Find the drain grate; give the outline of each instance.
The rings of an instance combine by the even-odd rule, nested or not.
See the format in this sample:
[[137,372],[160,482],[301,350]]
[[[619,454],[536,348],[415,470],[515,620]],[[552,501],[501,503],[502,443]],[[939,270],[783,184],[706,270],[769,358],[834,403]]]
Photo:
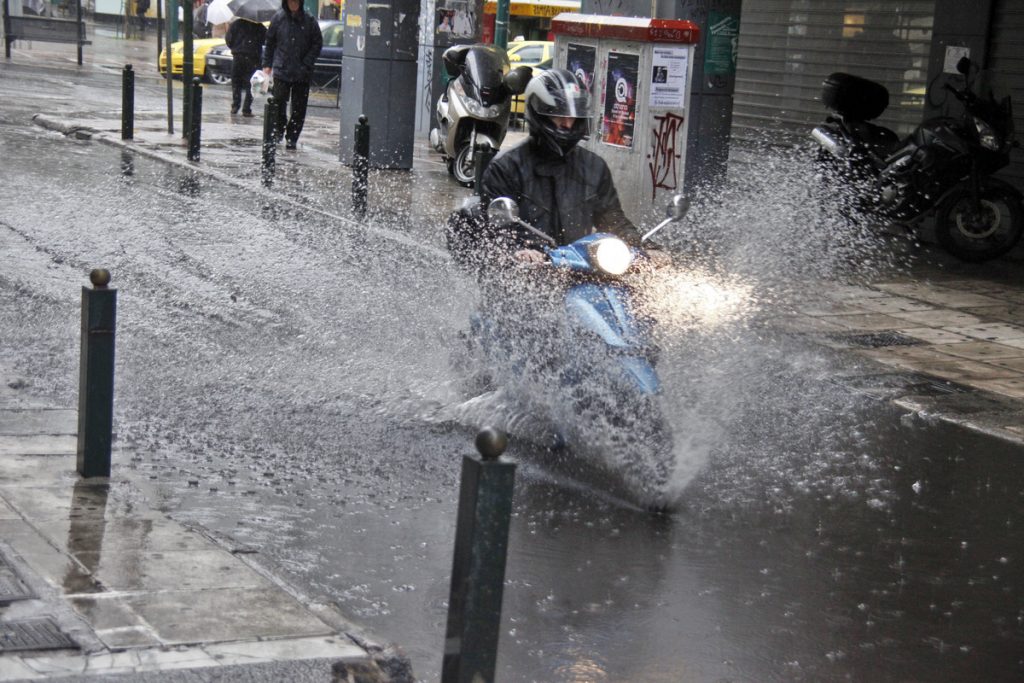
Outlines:
[[25,585],[0,555],[0,605],[6,605],[16,601],[34,598],[35,596]]
[[911,394],[922,395],[946,395],[971,393],[976,392],[974,388],[968,386],[945,380],[927,377],[922,376],[920,381],[916,381],[906,387],[907,392]]
[[51,618],[42,618],[22,621],[0,622],[0,652],[78,648],[77,644],[68,636],[62,632]]
[[971,387],[946,380],[917,373],[883,373],[879,374],[857,376],[840,378],[834,381],[838,384],[854,390],[871,394],[933,396],[974,393],[975,389]]
[[826,335],[832,340],[863,348],[877,348],[895,346],[910,346],[923,344],[922,340],[911,337],[894,332],[877,332],[875,333],[849,334],[834,334]]

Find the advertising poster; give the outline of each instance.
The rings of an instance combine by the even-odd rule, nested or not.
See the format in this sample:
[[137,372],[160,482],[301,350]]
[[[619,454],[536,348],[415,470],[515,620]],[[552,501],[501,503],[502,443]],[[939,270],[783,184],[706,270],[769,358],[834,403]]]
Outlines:
[[654,47],[652,61],[652,75],[649,106],[653,108],[664,108],[681,109],[685,107],[685,93],[688,64],[688,48],[664,47]]
[[604,106],[602,130],[602,140],[605,144],[632,148],[635,122],[639,61],[639,55],[623,53],[611,52],[608,56],[607,71],[605,77],[605,91],[603,95]]
[[735,74],[737,61],[738,49],[739,17],[712,11],[709,14],[705,53],[704,72],[705,76],[719,76],[726,77]]
[[596,63],[596,48],[592,46],[570,43],[567,46],[567,68],[586,84],[588,90],[593,94],[593,87]]

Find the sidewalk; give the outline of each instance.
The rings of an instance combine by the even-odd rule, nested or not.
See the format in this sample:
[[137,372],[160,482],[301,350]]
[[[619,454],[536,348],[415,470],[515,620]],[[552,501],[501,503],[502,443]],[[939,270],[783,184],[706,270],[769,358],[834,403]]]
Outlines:
[[19,381],[0,368],[0,540],[0,605],[5,605],[0,630],[0,681],[48,679],[75,681],[273,680],[316,681],[344,680],[344,669],[366,672],[366,681],[412,681],[402,656],[367,641],[330,606],[311,603],[261,567],[254,551],[181,525],[152,507],[153,497],[128,473],[117,472],[110,478],[80,479],[76,472],[77,410],[31,404],[21,398]]

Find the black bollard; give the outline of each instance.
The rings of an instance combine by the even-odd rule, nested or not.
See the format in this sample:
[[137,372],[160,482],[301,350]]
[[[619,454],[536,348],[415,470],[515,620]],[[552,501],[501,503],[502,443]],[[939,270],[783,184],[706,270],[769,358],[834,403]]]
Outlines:
[[134,132],[134,73],[131,63],[124,66],[122,77],[122,140],[132,140]]
[[475,175],[474,190],[477,195],[480,195],[481,182],[487,167],[496,154],[497,150],[488,143],[482,143],[475,146],[474,150],[475,158]]
[[202,116],[202,100],[203,90],[200,79],[194,76],[191,91],[191,127],[189,133],[189,138],[188,153],[187,157],[189,161],[199,161],[200,157],[201,132]]
[[277,122],[277,106],[274,96],[269,96],[264,108],[262,162],[262,181],[265,186],[271,186],[276,168]]
[[109,288],[110,274],[106,269],[94,269],[89,273],[93,289],[82,286],[80,385],[78,416],[77,471],[82,477],[110,477],[111,464],[116,310],[116,290]]
[[442,671],[442,683],[491,683],[494,679],[499,634],[509,526],[511,514],[515,469],[515,463],[501,461],[500,456],[507,444],[506,434],[493,429],[485,429],[478,434],[475,444],[481,456],[465,456],[463,463],[446,635]]
[[370,129],[365,115],[360,115],[354,130],[354,150],[352,166],[352,203],[355,214],[361,218],[366,215],[367,207],[368,181],[370,138]]

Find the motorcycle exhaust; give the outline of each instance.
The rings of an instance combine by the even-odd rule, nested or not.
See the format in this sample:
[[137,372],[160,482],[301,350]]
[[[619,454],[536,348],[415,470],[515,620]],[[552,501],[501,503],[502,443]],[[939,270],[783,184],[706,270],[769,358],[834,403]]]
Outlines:
[[815,127],[811,133],[811,137],[818,142],[820,146],[833,155],[840,158],[846,156],[846,150],[845,146],[826,131],[820,127]]

